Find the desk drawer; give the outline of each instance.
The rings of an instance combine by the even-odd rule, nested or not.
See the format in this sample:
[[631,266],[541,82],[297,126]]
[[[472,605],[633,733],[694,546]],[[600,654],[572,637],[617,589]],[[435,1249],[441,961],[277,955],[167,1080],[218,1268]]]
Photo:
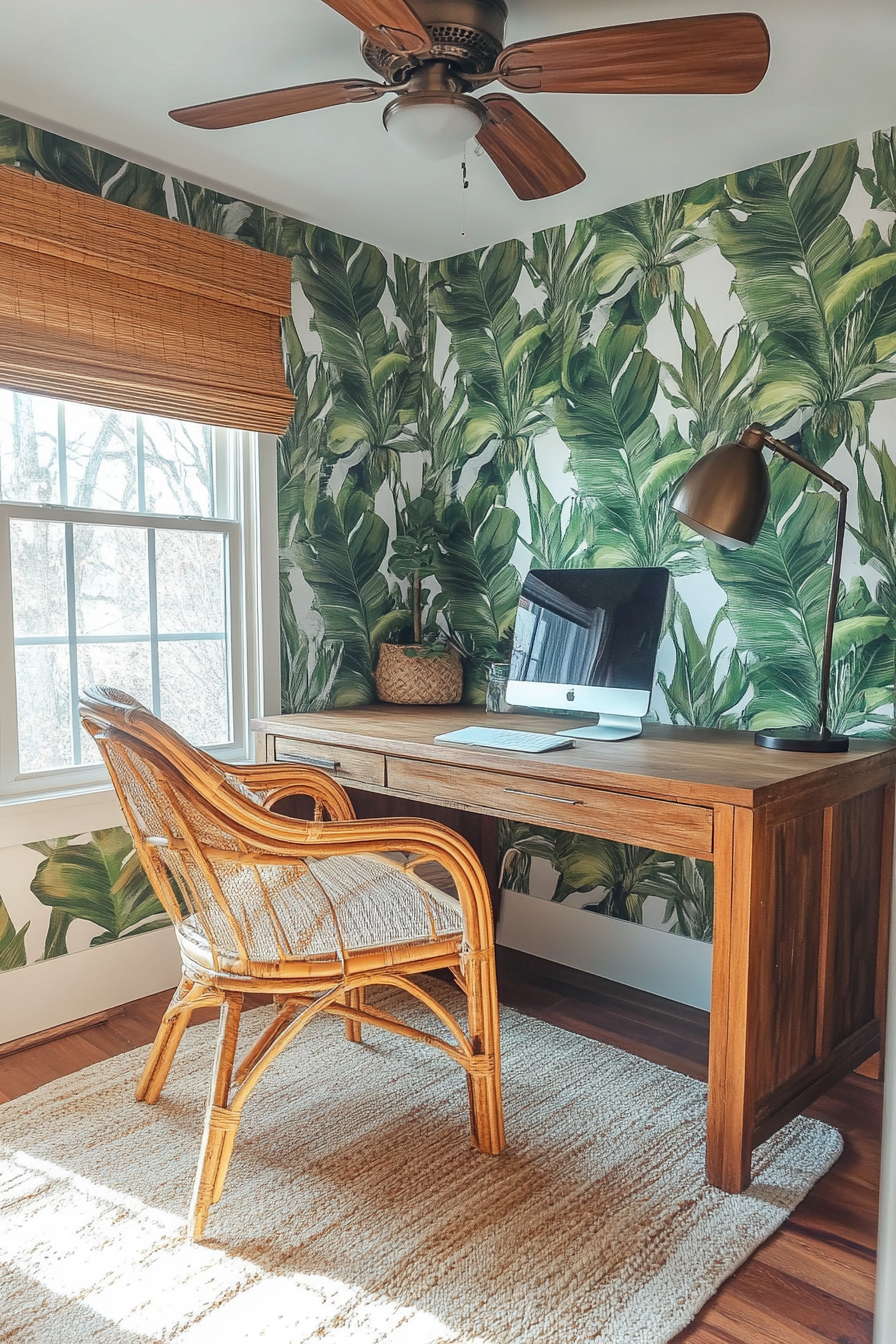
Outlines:
[[713,844],[713,818],[712,809],[550,781],[541,781],[535,776],[442,765],[387,757],[387,781],[391,790],[488,814],[555,826],[564,830],[596,834],[609,839],[697,857],[710,857]]
[[342,784],[356,783],[383,786],[385,782],[385,759],[382,754],[285,737],[274,737],[274,760],[316,767],[332,775]]

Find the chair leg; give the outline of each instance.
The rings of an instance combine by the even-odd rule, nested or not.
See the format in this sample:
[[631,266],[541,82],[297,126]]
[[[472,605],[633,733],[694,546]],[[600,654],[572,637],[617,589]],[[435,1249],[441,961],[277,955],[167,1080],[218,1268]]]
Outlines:
[[135,1089],[135,1099],[151,1105],[157,1102],[179,1045],[194,1009],[199,1004],[189,999],[196,987],[193,982],[183,976],[163,1017],[141,1077]]
[[273,1020],[249,1049],[234,1073],[234,1081],[238,1086],[243,1081],[257,1061],[284,1030],[290,1025],[302,1004],[298,999],[287,999],[281,1006],[279,1011]]
[[227,994],[221,1009],[220,1029],[199,1160],[188,1223],[190,1239],[197,1240],[202,1236],[209,1209],[221,1196],[240,1120],[240,1113],[227,1108],[243,1000],[242,994]]
[[467,986],[469,1035],[477,1054],[487,1058],[489,1067],[481,1073],[467,1074],[472,1144],[487,1154],[499,1154],[505,1146],[505,1139],[501,1093],[497,987],[493,952],[483,952],[465,958],[464,976]]
[[[365,992],[363,987],[346,991],[345,1000],[346,1006],[360,1010],[364,1005]],[[345,1019],[345,1034],[348,1041],[358,1043],[362,1042],[362,1023],[350,1019]]]

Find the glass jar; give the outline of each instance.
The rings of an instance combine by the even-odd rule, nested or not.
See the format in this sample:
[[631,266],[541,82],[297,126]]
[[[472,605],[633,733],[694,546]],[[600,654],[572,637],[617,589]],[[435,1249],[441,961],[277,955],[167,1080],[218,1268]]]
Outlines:
[[509,705],[506,698],[506,693],[510,668],[510,664],[505,662],[493,662],[488,665],[488,677],[486,689],[486,700],[485,707],[488,712],[503,713],[513,712],[513,706]]

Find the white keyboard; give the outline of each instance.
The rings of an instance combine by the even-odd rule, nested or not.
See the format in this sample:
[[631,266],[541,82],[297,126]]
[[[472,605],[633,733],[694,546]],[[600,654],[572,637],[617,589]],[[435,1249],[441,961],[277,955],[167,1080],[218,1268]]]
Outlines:
[[456,745],[467,745],[530,753],[537,753],[566,748],[574,745],[572,740],[554,735],[494,728],[473,726],[436,736],[433,740]]

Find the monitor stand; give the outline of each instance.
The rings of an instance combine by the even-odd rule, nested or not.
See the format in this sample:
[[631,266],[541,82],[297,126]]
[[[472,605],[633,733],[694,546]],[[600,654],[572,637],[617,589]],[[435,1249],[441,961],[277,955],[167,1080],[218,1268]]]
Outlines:
[[579,739],[614,741],[639,736],[642,731],[642,720],[640,716],[603,713],[599,715],[599,722],[593,725],[576,729],[558,730],[555,735]]

